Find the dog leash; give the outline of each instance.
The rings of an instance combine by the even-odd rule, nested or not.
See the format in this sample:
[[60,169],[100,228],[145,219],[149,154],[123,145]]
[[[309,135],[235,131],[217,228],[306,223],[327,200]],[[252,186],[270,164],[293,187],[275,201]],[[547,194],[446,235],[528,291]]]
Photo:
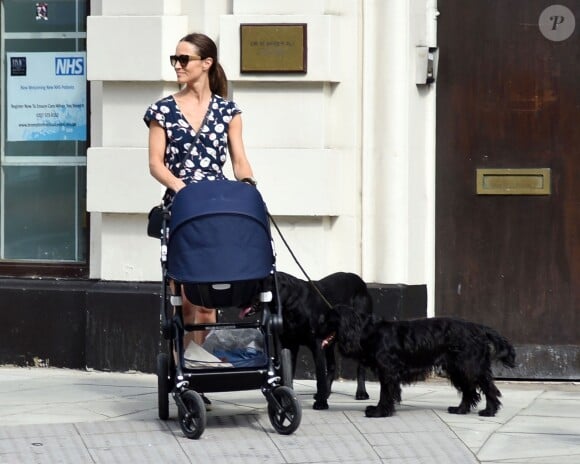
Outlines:
[[325,297],[320,290],[314,283],[296,257],[294,253],[287,242],[273,218],[271,214],[267,212],[269,218],[271,222],[274,226],[279,235],[287,249],[298,266],[308,281],[328,307],[330,310],[333,307],[329,301]]

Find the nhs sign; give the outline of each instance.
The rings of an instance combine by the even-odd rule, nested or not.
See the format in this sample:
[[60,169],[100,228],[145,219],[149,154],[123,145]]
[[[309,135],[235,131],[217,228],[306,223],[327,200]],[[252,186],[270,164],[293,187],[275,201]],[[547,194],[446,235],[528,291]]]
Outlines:
[[55,74],[61,76],[72,75],[84,75],[85,71],[85,64],[84,57],[72,56],[74,57],[55,57]]

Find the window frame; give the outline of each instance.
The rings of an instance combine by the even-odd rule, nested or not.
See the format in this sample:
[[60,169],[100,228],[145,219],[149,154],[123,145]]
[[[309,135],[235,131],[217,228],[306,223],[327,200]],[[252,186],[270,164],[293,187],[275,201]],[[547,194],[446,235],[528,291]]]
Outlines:
[[[90,267],[90,214],[85,208],[84,213],[87,226],[84,239],[83,249],[84,261],[69,262],[65,261],[23,260],[0,259],[0,277],[13,277],[88,278]],[[89,82],[87,80],[86,97],[87,138],[84,155],[70,156],[42,156],[40,160],[33,156],[29,157],[25,160],[17,160],[18,156],[6,156],[5,146],[6,140],[5,122],[6,114],[4,103],[0,106],[0,170],[5,166],[24,165],[30,164],[36,166],[43,165],[81,167],[86,167],[87,161],[86,149],[90,146],[90,129],[91,99]],[[5,44],[6,40],[18,40],[67,39],[86,40],[87,33],[78,31],[62,32],[5,32],[5,22],[4,1],[0,0],[0,54],[4,63],[1,68],[0,83],[0,98],[2,102],[6,102],[6,64],[4,59],[7,53]],[[87,17],[90,11],[90,0],[84,0]],[[0,225],[2,229],[0,233],[4,233],[4,217],[2,213]]]

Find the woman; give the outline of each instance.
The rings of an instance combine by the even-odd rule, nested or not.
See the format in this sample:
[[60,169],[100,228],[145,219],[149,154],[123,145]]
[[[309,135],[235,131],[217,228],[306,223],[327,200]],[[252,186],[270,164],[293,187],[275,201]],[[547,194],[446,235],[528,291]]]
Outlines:
[[[167,188],[163,199],[164,205],[170,208],[175,193],[190,183],[225,179],[222,169],[229,152],[236,179],[246,181],[255,185],[252,169],[247,159],[243,143],[241,111],[234,102],[226,100],[227,92],[227,77],[217,58],[217,47],[213,40],[203,34],[193,33],[184,37],[178,42],[175,53],[169,59],[175,71],[181,90],[154,103],[147,109],[144,119],[149,128],[149,167],[151,175]],[[183,317],[186,324],[216,323],[215,309],[193,305],[183,295]],[[192,339],[200,345],[207,335],[200,330],[185,334],[185,348]]]

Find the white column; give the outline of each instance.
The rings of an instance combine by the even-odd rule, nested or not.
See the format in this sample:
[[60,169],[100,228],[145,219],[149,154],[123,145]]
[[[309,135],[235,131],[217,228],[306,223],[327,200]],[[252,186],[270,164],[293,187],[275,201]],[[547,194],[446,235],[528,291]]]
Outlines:
[[362,238],[363,278],[370,282],[416,284],[427,284],[429,313],[433,314],[434,264],[435,178],[435,85],[419,85],[415,84],[416,46],[436,46],[436,0],[409,0],[393,2],[368,0],[363,2],[363,51],[363,120]]

